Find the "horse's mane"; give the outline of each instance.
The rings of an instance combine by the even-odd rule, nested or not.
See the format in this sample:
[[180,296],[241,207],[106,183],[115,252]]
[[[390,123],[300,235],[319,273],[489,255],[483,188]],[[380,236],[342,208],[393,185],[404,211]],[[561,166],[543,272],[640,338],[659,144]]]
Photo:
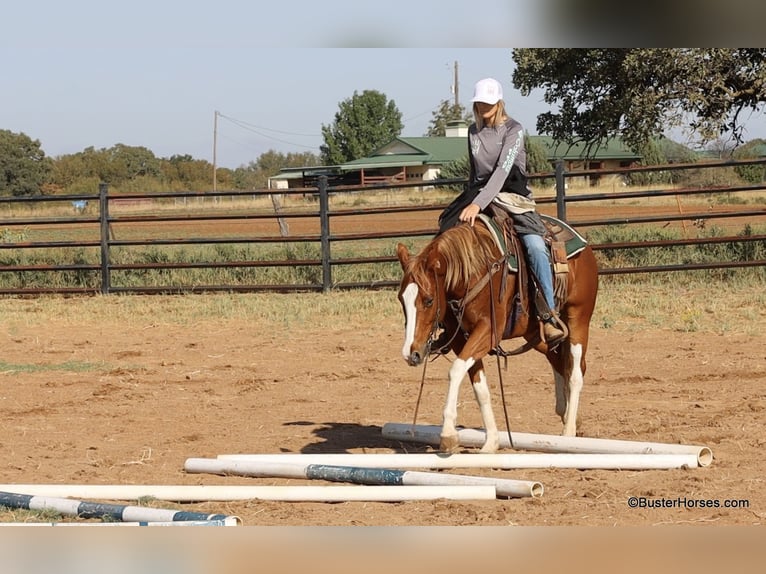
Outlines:
[[488,231],[481,225],[477,225],[472,229],[469,225],[461,224],[445,231],[436,237],[416,256],[410,259],[407,270],[412,276],[414,281],[426,291],[430,291],[431,285],[431,271],[429,262],[435,257],[440,256],[446,262],[445,277],[445,286],[448,291],[457,288],[467,288],[470,279],[484,274],[487,269],[486,254],[494,253],[494,243]]

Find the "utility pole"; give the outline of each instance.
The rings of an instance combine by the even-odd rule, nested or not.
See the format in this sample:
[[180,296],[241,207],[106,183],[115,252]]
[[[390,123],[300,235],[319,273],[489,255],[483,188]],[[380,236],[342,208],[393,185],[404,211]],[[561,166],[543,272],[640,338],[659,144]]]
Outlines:
[[458,67],[458,63],[456,60],[454,63],[454,104],[456,108],[459,104],[459,98]]
[[217,126],[218,112],[217,109],[214,113],[214,121],[213,144],[213,191],[216,192],[217,190]]

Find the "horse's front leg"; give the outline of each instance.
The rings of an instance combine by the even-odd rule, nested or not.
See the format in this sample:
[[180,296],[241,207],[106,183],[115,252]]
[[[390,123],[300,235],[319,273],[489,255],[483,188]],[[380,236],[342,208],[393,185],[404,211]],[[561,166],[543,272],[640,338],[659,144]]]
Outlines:
[[487,439],[482,450],[489,449],[484,452],[494,452],[498,448],[494,443],[500,444],[497,435],[497,430],[489,401],[489,393],[484,374],[482,359],[489,351],[491,342],[491,333],[489,324],[481,323],[475,326],[449,370],[449,386],[446,403],[444,407],[442,429],[440,437],[440,450],[444,452],[454,452],[459,445],[458,434],[456,429],[457,407],[460,386],[466,374],[470,373],[475,395],[479,403],[483,419],[487,428]]
[[473,358],[469,357],[465,360],[458,357],[452,364],[449,371],[449,384],[446,402],[444,406],[442,428],[440,438],[440,451],[445,452],[453,452],[458,449],[459,444],[458,435],[456,427],[457,411],[457,404],[460,386],[463,380],[475,362]]
[[483,365],[483,361],[479,360],[469,371],[475,397],[479,406],[485,430],[485,442],[481,449],[481,453],[494,453],[498,451],[500,445],[498,431],[491,403],[491,397]]

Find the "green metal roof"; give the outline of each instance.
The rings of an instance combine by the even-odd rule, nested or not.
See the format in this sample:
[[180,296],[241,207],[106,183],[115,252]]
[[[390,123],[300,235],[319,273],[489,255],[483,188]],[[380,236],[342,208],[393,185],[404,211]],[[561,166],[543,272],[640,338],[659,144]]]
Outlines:
[[[370,156],[345,163],[340,166],[341,171],[422,165],[444,165],[467,155],[467,137],[398,137],[375,151]],[[548,159],[580,160],[585,159],[586,148],[582,143],[571,146],[565,143],[554,144],[553,138],[548,136],[528,136],[530,140],[537,140],[547,151]],[[592,153],[590,159],[603,159],[636,160],[642,157],[634,153],[619,140],[608,141]]]
[[[365,169],[378,169],[394,167],[405,167],[427,165],[444,165],[466,156],[468,152],[467,137],[424,137],[397,137],[373,152],[370,156],[347,162],[338,166],[322,166],[281,169],[281,178],[287,179],[284,172],[297,171],[311,173],[326,171],[347,172]],[[548,152],[548,159],[584,160],[585,146],[581,144],[573,146],[563,143],[554,146],[553,137],[530,135],[528,139],[539,141]],[[614,139],[599,147],[591,159],[639,160],[641,156],[630,151],[620,140]]]
[[338,167],[343,171],[353,171],[368,168],[382,168],[393,167],[416,166],[433,163],[428,155],[402,154],[389,154],[380,156],[373,156],[356,160],[342,164]]
[[370,156],[345,163],[339,166],[341,170],[348,171],[389,167],[428,165],[442,165],[453,161],[467,154],[467,139],[463,137],[398,137],[375,151]]
[[405,138],[396,138],[403,142],[430,155],[432,159],[431,163],[448,163],[468,154],[468,145],[466,137],[409,137]]
[[590,150],[590,155],[586,155],[587,147],[581,143],[571,145],[563,142],[556,144],[551,136],[529,136],[529,138],[537,141],[546,149],[549,160],[558,159],[568,160],[597,159],[641,159],[640,155],[633,152],[618,139],[611,139],[606,142],[594,150]]

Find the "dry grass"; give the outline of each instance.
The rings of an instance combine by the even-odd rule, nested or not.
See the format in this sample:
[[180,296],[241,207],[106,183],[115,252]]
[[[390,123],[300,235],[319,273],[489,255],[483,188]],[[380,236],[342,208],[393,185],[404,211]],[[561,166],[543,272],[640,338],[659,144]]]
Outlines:
[[[340,324],[363,324],[400,320],[401,312],[394,290],[377,291],[342,291],[325,294],[313,293],[279,294],[219,294],[164,296],[98,296],[78,298],[51,296],[34,299],[18,299],[8,298],[0,300],[0,309],[8,332],[12,334],[15,323],[39,325],[42,330],[51,317],[75,326],[82,320],[92,321],[105,316],[112,317],[128,328],[140,328],[158,324],[193,325],[199,321],[215,318],[222,320],[235,318],[248,320],[260,329],[281,330],[305,327],[332,328]],[[602,278],[593,324],[608,329],[627,331],[661,327],[678,332],[699,331],[717,333],[749,333],[766,329],[766,293],[758,286],[720,282],[710,285],[703,281],[691,282],[681,274],[676,274],[666,283],[654,285],[646,283],[621,283],[609,277]]]

